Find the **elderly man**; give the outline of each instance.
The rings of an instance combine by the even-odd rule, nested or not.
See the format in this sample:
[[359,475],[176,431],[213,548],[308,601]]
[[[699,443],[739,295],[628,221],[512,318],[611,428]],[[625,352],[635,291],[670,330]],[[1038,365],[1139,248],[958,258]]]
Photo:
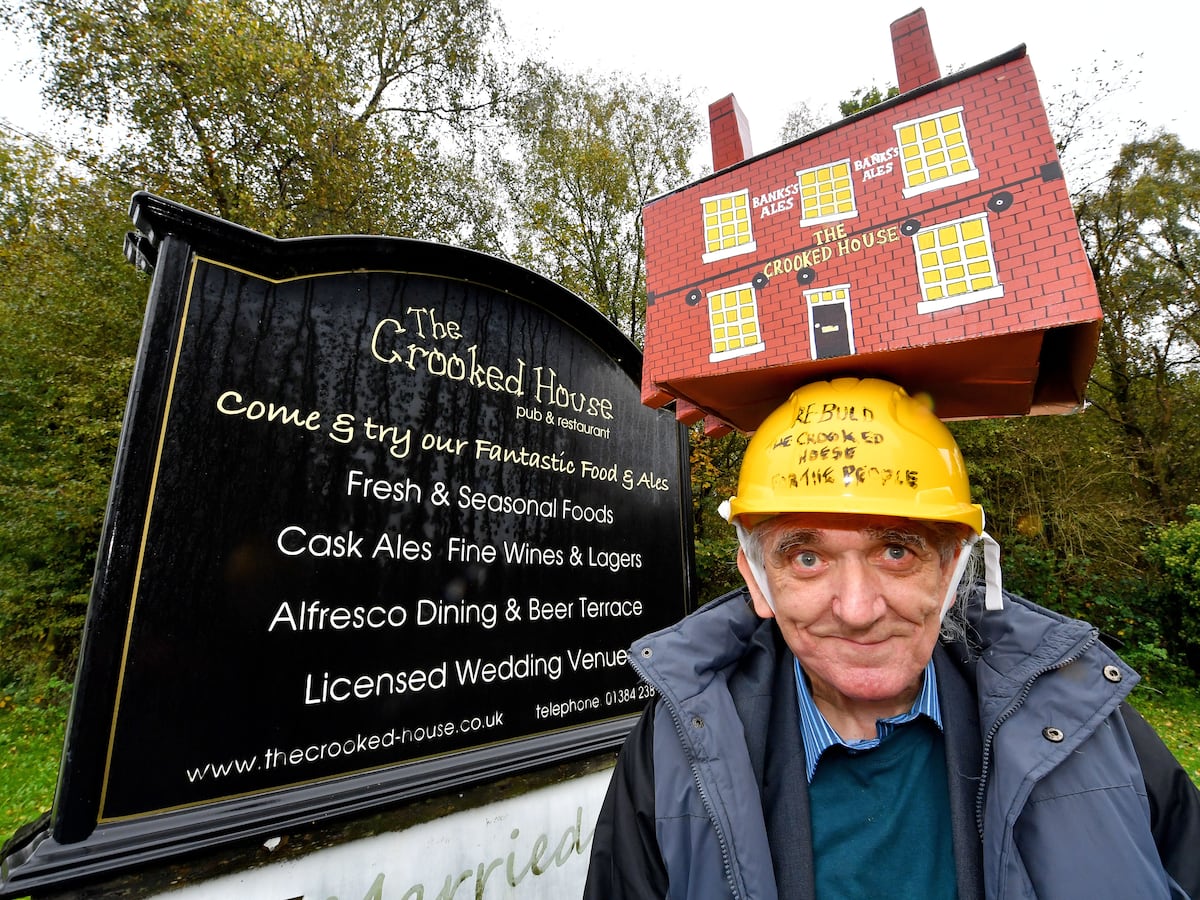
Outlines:
[[[746,451],[737,492],[727,511],[739,534],[738,564],[746,586],[633,646],[634,665],[658,695],[623,747],[597,828],[586,894],[592,900],[635,898],[1030,898],[1200,898],[1200,794],[1149,726],[1123,702],[1138,677],[1100,642],[1096,630],[1000,591],[996,545],[984,534],[982,509],[972,503],[961,454],[943,423],[899,387],[877,379],[842,379],[803,386],[759,428]],[[977,541],[985,552],[983,584],[962,576]]]

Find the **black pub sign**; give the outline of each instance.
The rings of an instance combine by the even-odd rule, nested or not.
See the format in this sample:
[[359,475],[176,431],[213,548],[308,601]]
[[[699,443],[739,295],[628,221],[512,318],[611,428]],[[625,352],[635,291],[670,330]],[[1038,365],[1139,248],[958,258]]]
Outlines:
[[640,404],[640,353],[602,315],[558,285],[495,257],[415,240],[353,236],[276,240],[147,194],[138,194],[126,255],[154,274],[100,551],[55,811],[46,833],[6,863],[6,890],[89,874],[313,820],[362,810],[615,747],[650,695],[626,664],[626,648],[637,636],[675,621],[690,607],[692,557],[685,431],[670,413]]

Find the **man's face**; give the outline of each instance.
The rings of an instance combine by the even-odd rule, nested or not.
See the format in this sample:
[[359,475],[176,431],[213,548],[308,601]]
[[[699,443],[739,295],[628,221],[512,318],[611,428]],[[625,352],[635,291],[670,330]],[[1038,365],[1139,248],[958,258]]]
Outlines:
[[921,686],[921,674],[931,656],[939,632],[943,602],[954,567],[953,558],[943,563],[929,528],[914,520],[858,515],[798,514],[777,517],[762,524],[765,571],[776,608],[773,612],[758,589],[743,554],[739,553],[739,567],[749,586],[759,616],[775,617],[784,639],[808,675],[816,701],[828,717],[828,708],[885,718],[908,710]]

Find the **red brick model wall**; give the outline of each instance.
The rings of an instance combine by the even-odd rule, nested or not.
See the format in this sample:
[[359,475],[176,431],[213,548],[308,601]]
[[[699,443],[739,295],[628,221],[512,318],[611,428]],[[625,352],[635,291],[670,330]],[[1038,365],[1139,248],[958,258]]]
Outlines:
[[[643,397],[650,406],[676,400],[685,420],[707,415],[714,430],[724,423],[749,431],[802,381],[842,373],[882,374],[916,389],[939,389],[953,416],[1027,413],[1051,376],[1073,383],[1048,392],[1049,403],[1070,402],[1090,364],[1087,345],[1100,314],[1095,291],[1031,64],[1020,47],[1007,56],[911,92],[807,138],[730,167],[649,203],[644,210],[648,294]],[[913,231],[978,216],[988,230],[999,296],[942,309],[924,299]],[[906,196],[896,125],[958,109],[977,176]],[[708,295],[741,285],[753,288],[761,348],[744,356],[720,357],[710,327]],[[800,215],[800,172],[845,160],[852,171],[855,215],[821,224],[805,224]],[[746,194],[753,250],[706,262],[704,199],[741,193]],[[849,355],[816,359],[807,290],[846,285],[849,297],[845,327],[853,339]],[[922,15],[900,38],[917,42],[908,59],[935,63]],[[1054,376],[1051,354],[1065,371]],[[734,104],[726,118],[736,121]]]

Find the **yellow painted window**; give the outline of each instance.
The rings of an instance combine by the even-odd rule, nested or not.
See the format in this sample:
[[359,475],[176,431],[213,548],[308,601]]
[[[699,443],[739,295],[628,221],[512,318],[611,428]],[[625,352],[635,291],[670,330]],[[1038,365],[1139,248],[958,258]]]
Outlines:
[[797,172],[801,190],[800,204],[802,221],[806,224],[814,224],[857,216],[850,160],[841,160],[834,163]]
[[755,289],[749,284],[710,293],[708,299],[712,352],[710,358],[714,361],[763,350]]
[[1003,295],[1003,290],[997,275],[986,213],[926,228],[912,237],[923,299],[918,305],[918,311],[929,312]]
[[753,237],[749,198],[747,189],[738,192],[705,198],[701,200],[703,216],[704,258],[706,262],[741,253],[752,252],[756,247]]
[[978,177],[970,152],[965,120],[960,107],[896,126],[895,130],[903,161],[902,170],[905,182],[905,195],[910,196],[939,187],[962,183]]
[[843,285],[831,288],[810,290],[804,293],[810,305],[818,305],[824,303],[843,303],[847,302],[849,295],[848,287]]

